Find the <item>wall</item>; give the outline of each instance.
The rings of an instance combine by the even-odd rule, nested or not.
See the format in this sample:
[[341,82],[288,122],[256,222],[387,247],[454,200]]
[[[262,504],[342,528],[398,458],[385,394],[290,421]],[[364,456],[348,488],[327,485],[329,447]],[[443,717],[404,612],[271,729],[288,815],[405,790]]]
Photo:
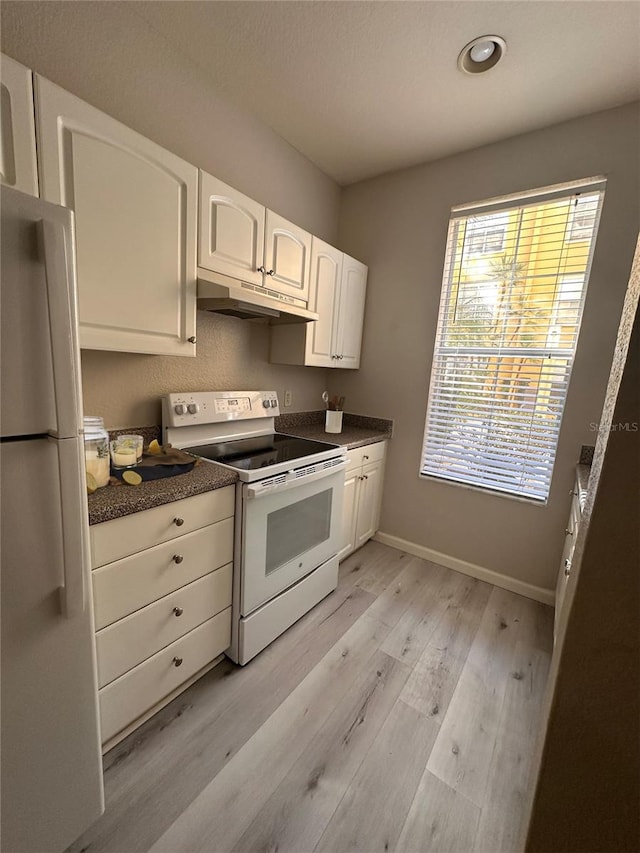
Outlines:
[[544,748],[538,753],[536,794],[530,814],[526,853],[589,853],[597,851],[634,852],[640,849],[640,823],[637,816],[640,797],[640,637],[638,631],[640,599],[640,314],[636,313],[640,291],[640,245],[639,241],[604,408],[599,420],[600,428],[589,485],[589,495],[582,519],[551,669],[543,716]]
[[[370,267],[361,368],[356,374],[330,374],[330,392],[347,395],[347,410],[393,418],[396,425],[386,468],[381,530],[388,534],[549,591],[554,586],[569,508],[569,496],[581,443],[595,443],[589,425],[600,416],[639,219],[639,167],[640,127],[637,105],[627,105],[427,164],[357,184],[343,190],[338,244],[349,253],[366,259]],[[451,206],[601,174],[607,175],[608,183],[580,339],[564,418],[549,501],[544,507],[418,477],[448,220]]]
[[[2,51],[192,163],[212,173],[332,244],[336,242],[340,188],[266,125],[218,96],[196,66],[178,54],[125,2],[6,2],[1,3]],[[151,357],[85,351],[82,357],[86,412],[103,415],[108,427],[137,426],[159,423],[158,395],[171,390],[263,388],[294,391],[292,411],[317,407],[326,383],[325,370],[268,365],[268,329],[233,318],[218,318],[198,313],[198,354],[195,359]]]

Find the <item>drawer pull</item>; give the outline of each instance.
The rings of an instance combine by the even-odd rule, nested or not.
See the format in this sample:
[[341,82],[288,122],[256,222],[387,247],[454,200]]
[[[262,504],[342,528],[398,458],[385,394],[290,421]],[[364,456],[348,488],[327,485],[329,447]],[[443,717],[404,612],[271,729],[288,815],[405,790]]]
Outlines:
[[177,606],[173,608],[173,612],[176,617],[180,617],[184,613],[183,608]]
[[177,667],[181,666],[183,662],[183,658],[181,657],[175,656],[173,659],[173,663],[175,667]]
[[363,460],[368,460],[369,458],[369,456],[367,455],[363,455]]
[[182,563],[184,558],[183,555],[179,554],[175,554],[172,558],[173,562],[177,564],[181,564]]
[[565,536],[571,536],[573,535],[573,531],[572,531],[568,528],[566,528],[565,531]]
[[179,527],[183,525],[184,523],[184,519],[180,517],[177,517],[173,519],[175,525]]

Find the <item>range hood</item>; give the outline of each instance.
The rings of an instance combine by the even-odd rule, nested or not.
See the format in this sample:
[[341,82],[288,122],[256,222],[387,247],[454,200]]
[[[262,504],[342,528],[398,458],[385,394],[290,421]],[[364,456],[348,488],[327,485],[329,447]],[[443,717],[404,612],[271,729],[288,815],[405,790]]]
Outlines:
[[198,268],[197,295],[197,309],[230,315],[244,319],[266,319],[273,325],[311,322],[319,319],[319,315],[297,304],[293,298],[284,296],[268,288],[240,281],[225,275],[212,272],[203,268]]

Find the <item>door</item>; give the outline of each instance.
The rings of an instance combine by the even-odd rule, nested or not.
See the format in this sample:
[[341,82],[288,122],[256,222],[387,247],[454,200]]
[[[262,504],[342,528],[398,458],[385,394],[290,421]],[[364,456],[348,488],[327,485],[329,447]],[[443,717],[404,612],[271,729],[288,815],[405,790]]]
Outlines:
[[2,793],[2,849],[24,853],[62,853],[104,810],[98,716],[94,638],[90,602],[87,516],[80,439],[33,438],[28,440],[4,441],[0,444],[2,528],[1,551]]
[[342,269],[343,253],[313,236],[312,243],[310,295],[310,310],[319,314],[319,320],[306,325],[306,343],[305,364],[323,367],[333,367],[337,365],[335,335]]
[[364,264],[344,254],[342,273],[340,301],[337,316],[337,336],[336,349],[338,356],[336,366],[343,368],[358,368],[360,364],[360,358],[368,268]]
[[271,211],[266,211],[264,263],[266,270],[264,280],[265,286],[286,296],[291,296],[306,306],[309,298],[310,265],[311,259],[311,235],[302,229]]
[[36,74],[36,98],[39,166],[42,198],[74,209],[75,217],[81,346],[85,348],[171,355],[195,356],[197,175],[198,169]]
[[355,547],[358,548],[371,538],[376,532],[378,523],[382,482],[382,463],[366,466],[362,469],[362,477],[359,490]]
[[2,245],[0,287],[0,354],[2,369],[0,427],[4,437],[49,434],[60,437],[75,437],[82,427],[79,359],[77,341],[77,318],[71,212],[4,186],[1,191],[1,241]]
[[0,183],[14,188],[34,196],[38,196],[38,187],[33,100],[32,75],[30,70],[14,60],[4,55],[0,55]]
[[339,560],[343,559],[355,549],[356,545],[356,523],[358,499],[360,480],[360,468],[355,472],[349,473],[345,481],[342,523],[342,538],[340,551],[338,553]]
[[200,171],[199,194],[199,239],[198,262],[201,267],[251,283],[261,285],[263,280],[262,274],[264,245],[265,211],[263,206],[207,173]]
[[262,492],[248,484],[243,485],[242,549],[241,578],[241,615],[245,616],[289,587],[338,552],[340,546],[344,489],[344,469],[315,473],[297,478],[283,486]]

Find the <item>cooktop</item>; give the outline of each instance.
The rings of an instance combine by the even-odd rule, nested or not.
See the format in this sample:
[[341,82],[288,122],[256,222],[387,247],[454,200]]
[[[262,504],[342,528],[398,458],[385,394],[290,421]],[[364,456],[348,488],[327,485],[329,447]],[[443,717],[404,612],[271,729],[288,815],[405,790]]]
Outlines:
[[335,448],[339,448],[339,445],[286,435],[281,432],[262,436],[184,447],[184,450],[205,459],[227,465],[240,470],[253,470],[270,467],[277,464],[302,459]]

